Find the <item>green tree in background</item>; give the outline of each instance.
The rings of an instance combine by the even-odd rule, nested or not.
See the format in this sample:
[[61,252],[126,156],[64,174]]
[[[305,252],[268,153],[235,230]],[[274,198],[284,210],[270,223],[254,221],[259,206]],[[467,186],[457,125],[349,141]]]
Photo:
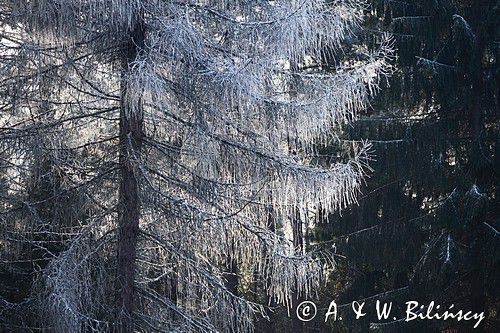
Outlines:
[[[499,77],[498,56],[500,36],[498,28],[499,6],[498,1],[451,1],[447,0],[391,1],[372,1],[368,33],[363,39],[369,48],[374,35],[390,30],[398,43],[398,68],[389,85],[373,104],[373,109],[344,134],[348,140],[367,138],[373,142],[377,160],[373,165],[374,171],[357,205],[341,215],[330,217],[334,222],[316,227],[315,239],[318,246],[328,247],[335,245],[339,255],[338,266],[324,292],[324,308],[333,297],[342,303],[363,299],[372,307],[376,299],[403,305],[393,310],[397,318],[403,317],[404,301],[413,300],[448,305],[455,304],[455,308],[484,312],[487,318],[477,331],[498,332],[499,284],[499,208],[498,196],[499,144],[498,81]],[[473,325],[451,320],[445,322],[422,321],[407,323],[400,320],[379,324],[373,313],[364,319],[310,326],[332,331],[365,332],[369,330],[416,332],[461,331]]]

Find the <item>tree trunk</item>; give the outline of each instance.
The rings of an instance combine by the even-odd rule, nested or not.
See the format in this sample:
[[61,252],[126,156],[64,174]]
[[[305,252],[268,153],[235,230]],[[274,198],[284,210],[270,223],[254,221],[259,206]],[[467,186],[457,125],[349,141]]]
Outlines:
[[[133,113],[127,101],[127,84],[125,76],[129,69],[130,65],[136,58],[144,44],[144,27],[142,18],[138,18],[137,22],[130,34],[130,39],[126,48],[122,67],[121,98],[119,134],[120,155],[119,159],[121,178],[119,193],[118,253],[117,272],[117,310],[116,331],[126,333],[134,331],[133,315],[134,309],[134,286],[136,263],[137,242],[139,231],[140,208],[139,195],[139,184],[138,177],[134,169],[134,161],[139,159],[143,131],[143,118],[140,105]],[[135,104],[141,101],[134,101]]]
[[[304,246],[304,237],[301,218],[297,210],[295,218],[292,221],[292,239],[296,254],[300,256],[303,254]],[[292,294],[292,305],[291,309],[292,323],[292,331],[295,333],[299,333],[303,332],[304,324],[297,316],[296,313],[297,306],[303,301],[303,296],[299,294],[296,289]],[[300,83],[299,75],[293,74],[289,83],[290,97],[293,101],[297,96],[297,88]],[[299,69],[297,59],[290,59],[290,70],[294,73],[298,73]],[[289,138],[288,143],[289,154],[295,154],[298,147],[296,142],[291,142]],[[296,286],[297,290],[300,286]]]
[[[303,232],[302,221],[300,216],[297,212],[296,217],[292,223],[293,244],[297,255],[304,255],[304,237]],[[292,310],[292,329],[293,333],[300,333],[304,331],[304,322],[300,320],[297,316],[296,311],[298,305],[304,300],[303,295],[300,295],[297,290],[293,294],[293,302],[294,302]]]

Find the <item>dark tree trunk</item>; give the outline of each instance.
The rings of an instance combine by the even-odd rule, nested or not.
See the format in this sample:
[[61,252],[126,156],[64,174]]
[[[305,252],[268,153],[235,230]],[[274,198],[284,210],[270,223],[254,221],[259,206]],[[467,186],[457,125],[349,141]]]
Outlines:
[[[257,332],[276,333],[276,326],[275,328],[277,322],[275,312],[278,308],[272,297],[265,292],[263,296],[264,296],[264,301],[263,303],[270,307],[270,309],[266,309],[266,313],[270,320],[261,320],[258,327]],[[276,222],[275,222],[272,208],[269,207],[267,213],[267,226],[268,230],[272,232],[276,232]],[[270,277],[268,277],[268,280],[264,282],[260,288],[265,291],[267,285],[271,284]],[[268,258],[264,249],[263,255],[264,258]],[[258,302],[258,299],[254,300]],[[258,278],[255,279],[257,282]],[[269,258],[265,260],[270,260]],[[258,287],[255,288],[258,290]]]
[[[296,217],[292,224],[293,243],[295,250],[298,255],[302,255],[304,247],[302,222],[298,213]],[[296,290],[293,294],[293,301],[294,305],[292,314],[292,331],[295,333],[299,333],[303,332],[304,328],[304,323],[297,317],[296,310],[297,306],[304,300],[302,294],[301,296]]]
[[[139,231],[140,208],[138,176],[134,170],[134,162],[140,155],[141,143],[143,132],[143,118],[139,104],[133,113],[126,100],[127,93],[127,84],[124,77],[121,84],[121,100],[119,132],[120,155],[119,160],[120,165],[121,181],[119,192],[118,250],[117,275],[117,314],[116,331],[126,333],[134,331],[133,315],[134,309],[134,286],[136,263],[137,242]],[[123,76],[129,69],[130,65],[136,58],[144,44],[144,27],[142,18],[138,18],[136,25],[130,34],[130,39],[126,47],[123,63]]]
[[[304,246],[303,237],[302,222],[297,211],[295,219],[292,222],[292,240],[296,253],[300,255],[303,253]],[[303,300],[301,295],[296,290],[292,294],[292,307],[291,311],[292,319],[292,331],[295,333],[299,333],[303,332],[303,322],[297,318],[296,312],[296,308]],[[300,80],[299,75],[293,74],[289,83],[290,95],[291,99],[297,98],[297,88],[300,84]],[[290,154],[295,154],[298,147],[296,142],[291,142],[290,138],[288,138],[288,149]],[[299,69],[297,59],[290,59],[290,68],[293,73],[299,73]]]

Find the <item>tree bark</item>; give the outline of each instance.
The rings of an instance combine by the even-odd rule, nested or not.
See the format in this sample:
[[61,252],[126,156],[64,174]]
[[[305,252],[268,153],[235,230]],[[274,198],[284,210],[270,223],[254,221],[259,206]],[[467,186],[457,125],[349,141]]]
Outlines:
[[[297,255],[304,255],[304,239],[303,230],[301,216],[297,213],[295,218],[292,222],[292,226],[293,244]],[[292,309],[292,329],[293,333],[300,333],[304,331],[304,322],[300,320],[297,316],[296,311],[297,307],[304,299],[303,295],[300,295],[298,291],[293,292],[293,299],[294,305]]]
[[[121,98],[119,134],[120,155],[119,160],[121,179],[119,195],[118,249],[117,268],[117,310],[116,331],[123,333],[134,332],[133,314],[134,310],[134,300],[135,296],[134,285],[136,266],[137,243],[139,231],[140,208],[138,176],[134,170],[134,161],[140,157],[141,144],[143,133],[143,117],[140,105],[133,113],[127,101],[127,88],[126,75],[129,70],[130,65],[135,59],[144,45],[145,32],[142,18],[138,18],[137,22],[130,33],[130,39],[126,46],[122,67]],[[135,104],[141,101],[134,101]]]

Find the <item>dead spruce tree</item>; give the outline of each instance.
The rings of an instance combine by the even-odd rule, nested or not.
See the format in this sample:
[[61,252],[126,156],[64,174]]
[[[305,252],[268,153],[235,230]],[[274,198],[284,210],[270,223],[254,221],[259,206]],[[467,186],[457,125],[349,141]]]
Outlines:
[[[4,0],[0,1],[1,34],[1,110],[0,140],[7,163],[2,170],[14,185],[27,180],[22,171],[39,162],[28,149],[34,145],[52,157],[71,151],[71,161],[52,158],[57,166],[49,169],[64,175],[58,191],[77,191],[90,204],[73,237],[64,236],[62,250],[55,254],[34,283],[29,297],[18,304],[4,300],[5,306],[14,312],[27,307],[39,316],[36,326],[59,332],[96,331],[160,331],[251,332],[254,314],[264,313],[264,306],[249,301],[226,286],[224,268],[237,265],[243,290],[251,277],[260,276],[270,300],[290,306],[294,293],[308,296],[319,283],[322,267],[321,255],[294,250],[294,242],[287,234],[295,220],[307,218],[311,204],[326,211],[339,210],[354,201],[368,167],[367,162],[369,145],[360,145],[350,160],[318,162],[317,146],[336,140],[336,132],[366,106],[370,97],[376,90],[380,77],[390,73],[391,46],[388,37],[383,39],[377,52],[327,70],[322,67],[322,58],[340,48],[344,39],[363,18],[364,1],[350,0],[227,1],[197,0]],[[2,201],[2,220],[15,219],[14,212],[34,205],[24,199]],[[4,197],[23,198],[24,187],[11,185]],[[14,234],[23,222],[6,224]]]

